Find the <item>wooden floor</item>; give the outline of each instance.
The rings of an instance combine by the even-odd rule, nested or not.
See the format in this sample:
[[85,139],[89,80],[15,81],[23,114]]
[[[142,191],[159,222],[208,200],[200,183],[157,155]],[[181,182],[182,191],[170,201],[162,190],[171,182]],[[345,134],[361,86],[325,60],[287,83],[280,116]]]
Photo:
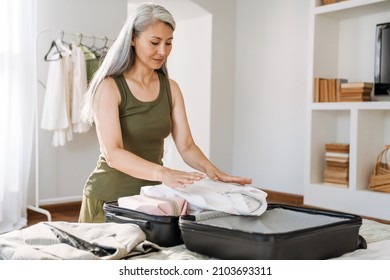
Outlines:
[[[69,203],[66,203],[53,205],[41,206],[41,208],[48,210],[50,213],[53,221],[77,222],[78,220],[80,210],[81,202],[73,202]],[[39,222],[46,221],[48,220],[47,216],[32,210],[28,209],[27,213],[28,223],[28,227]]]
[[[42,207],[50,212],[52,217],[52,221],[56,221],[77,222],[80,210],[81,202],[73,202],[69,203],[43,206]],[[283,193],[265,190],[268,193],[267,200],[268,203],[278,203],[291,205],[298,206],[303,206],[303,196]],[[39,222],[47,221],[47,216],[43,214],[30,210],[28,210],[28,227]],[[379,220],[377,219],[373,219],[374,220],[388,224],[390,224],[390,221]],[[373,218],[366,217],[362,218],[372,219]]]

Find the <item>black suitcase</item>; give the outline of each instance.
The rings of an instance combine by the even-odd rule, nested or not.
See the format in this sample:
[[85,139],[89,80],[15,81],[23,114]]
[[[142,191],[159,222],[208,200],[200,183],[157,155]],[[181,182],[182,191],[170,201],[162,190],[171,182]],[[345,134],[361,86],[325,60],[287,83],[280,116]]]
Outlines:
[[189,250],[219,259],[265,259],[269,260],[310,259],[327,259],[337,257],[360,248],[366,248],[366,243],[363,237],[359,236],[359,229],[362,223],[361,217],[354,215],[339,212],[318,210],[308,208],[291,206],[280,204],[269,204],[267,210],[260,216],[238,216],[212,211],[193,216],[180,216],[179,223],[185,246]]
[[146,239],[160,246],[165,247],[175,246],[183,243],[181,236],[181,232],[178,224],[179,220],[179,217],[173,216],[162,216],[152,215],[136,211],[121,207],[119,207],[117,201],[109,202],[104,203],[103,208],[105,212],[105,222],[126,223],[130,223],[138,225],[142,229],[146,236]]

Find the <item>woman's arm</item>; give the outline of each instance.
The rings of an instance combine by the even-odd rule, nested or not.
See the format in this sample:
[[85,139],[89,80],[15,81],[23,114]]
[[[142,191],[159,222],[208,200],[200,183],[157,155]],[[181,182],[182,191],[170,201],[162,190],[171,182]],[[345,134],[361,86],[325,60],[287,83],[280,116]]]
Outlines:
[[251,179],[235,176],[231,176],[223,172],[213,165],[211,161],[207,158],[196,144],[193,139],[187,119],[184,101],[181,91],[177,83],[170,79],[170,85],[171,87],[173,108],[172,113],[173,124],[172,135],[178,151],[186,164],[187,164],[193,168],[206,174],[210,179],[240,184],[244,185],[253,183]]
[[179,187],[185,184],[190,184],[197,180],[203,179],[204,175],[196,172],[186,172],[170,169],[146,160],[124,149],[123,144],[119,118],[120,93],[115,82],[112,78],[106,78],[99,86],[96,93],[94,101],[94,117],[98,139],[99,141],[101,152],[109,166],[129,175],[138,178],[153,181],[158,181],[173,187]]

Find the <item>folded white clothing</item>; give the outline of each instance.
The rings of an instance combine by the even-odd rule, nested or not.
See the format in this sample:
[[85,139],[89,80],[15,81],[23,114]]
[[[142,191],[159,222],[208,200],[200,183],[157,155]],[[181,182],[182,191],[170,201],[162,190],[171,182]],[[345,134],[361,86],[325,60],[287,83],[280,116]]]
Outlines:
[[258,216],[264,213],[267,208],[267,200],[266,202],[267,193],[257,188],[250,186],[241,186],[207,179],[196,181],[192,184],[188,184],[181,188],[172,188],[163,184],[152,186],[146,186],[141,188],[141,195],[157,197],[171,197],[178,196],[188,201],[187,214],[194,214],[209,210],[214,210],[237,215],[256,215]]
[[79,223],[57,222],[41,222],[32,226],[0,235],[0,260],[47,260],[52,259],[57,260],[61,259],[72,260],[116,260],[126,258],[132,255],[143,254],[142,245],[152,245],[158,249],[158,246],[146,240],[145,233],[136,225],[127,223],[123,224],[117,223]]
[[118,206],[124,208],[128,209],[142,212],[148,214],[162,216],[178,216],[186,214],[187,206],[187,202],[182,198],[178,196],[168,197],[170,198],[162,197],[152,197],[144,195],[135,195],[131,196],[121,197],[118,200]]

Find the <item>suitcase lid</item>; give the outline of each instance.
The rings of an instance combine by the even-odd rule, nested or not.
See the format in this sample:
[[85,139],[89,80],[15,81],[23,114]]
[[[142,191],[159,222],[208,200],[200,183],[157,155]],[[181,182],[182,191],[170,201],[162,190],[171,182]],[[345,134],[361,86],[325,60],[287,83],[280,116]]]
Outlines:
[[261,236],[289,235],[330,228],[348,225],[360,226],[362,222],[359,216],[338,212],[321,210],[277,204],[269,204],[266,212],[259,216],[245,216],[233,215],[215,211],[209,211],[193,216],[181,216],[179,222],[180,228],[186,228],[191,227],[210,231],[210,229],[215,230],[235,232],[236,235],[240,233]]

